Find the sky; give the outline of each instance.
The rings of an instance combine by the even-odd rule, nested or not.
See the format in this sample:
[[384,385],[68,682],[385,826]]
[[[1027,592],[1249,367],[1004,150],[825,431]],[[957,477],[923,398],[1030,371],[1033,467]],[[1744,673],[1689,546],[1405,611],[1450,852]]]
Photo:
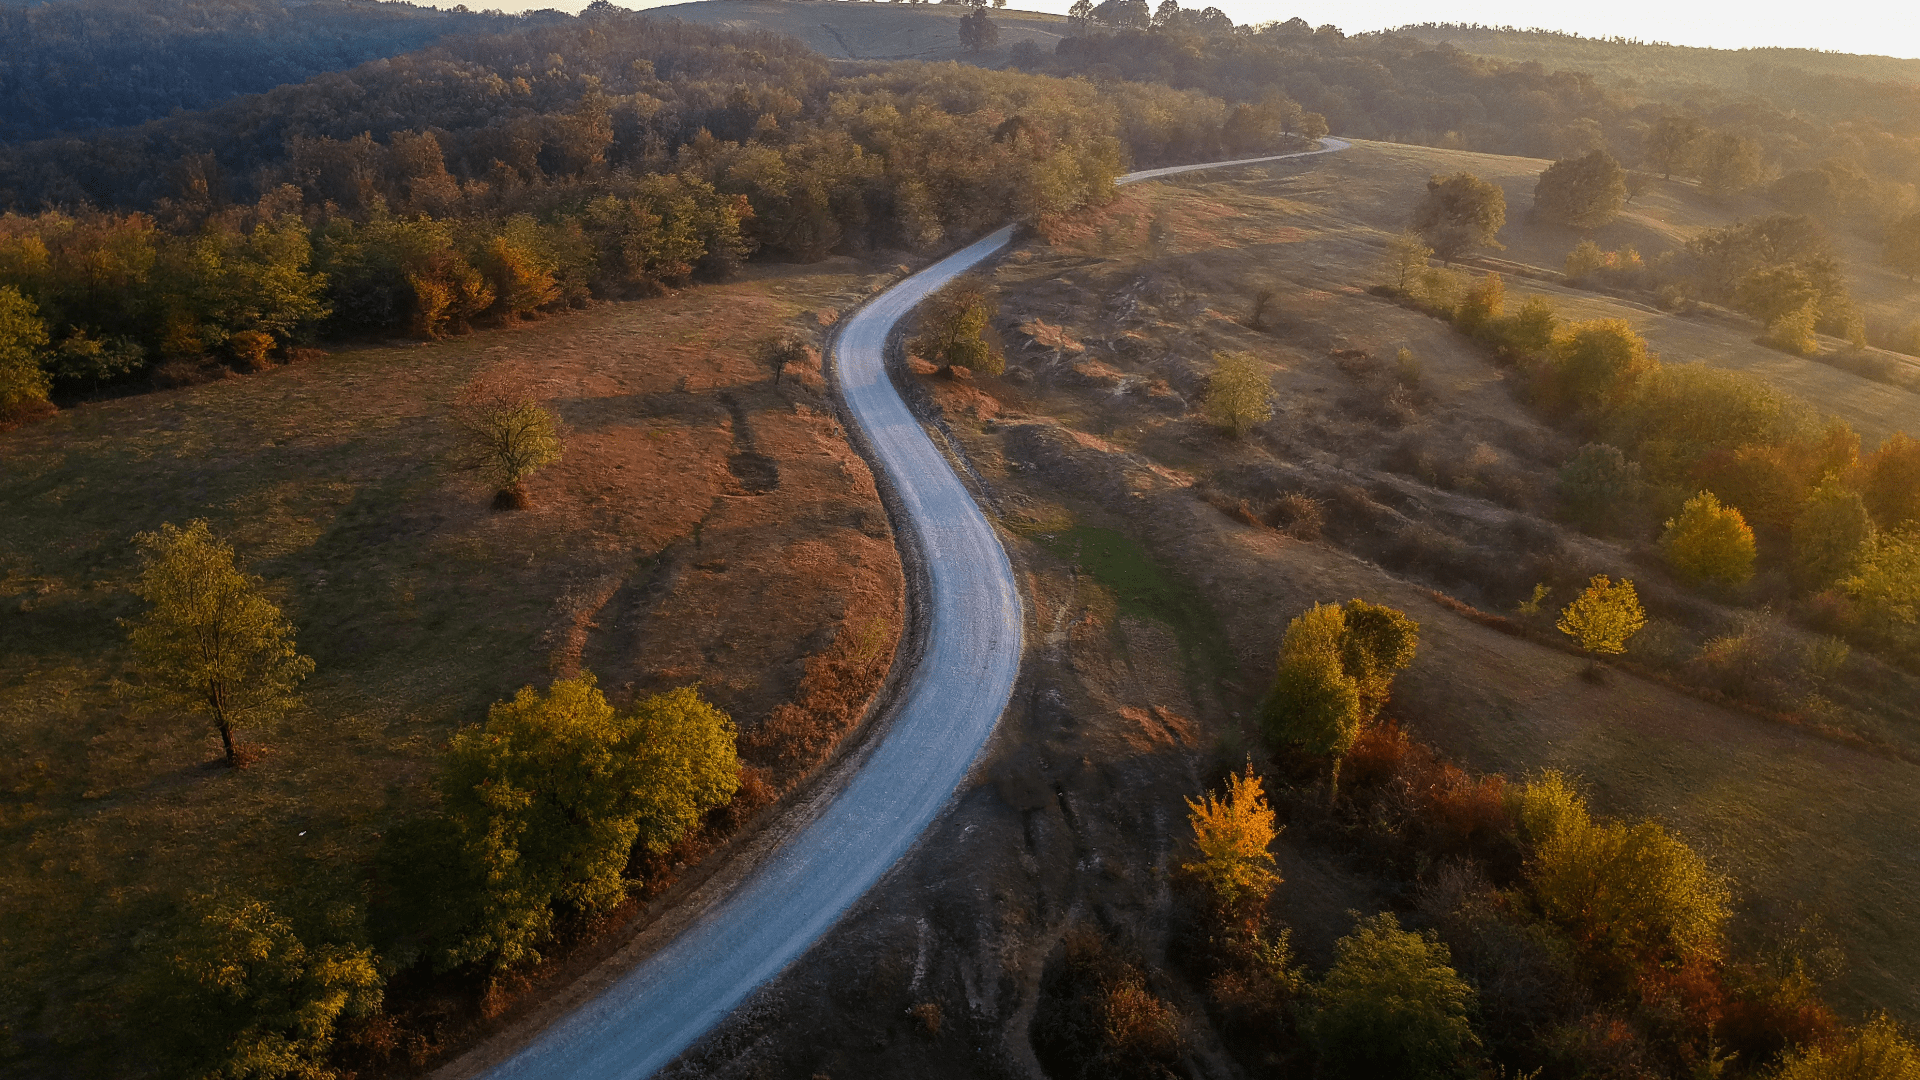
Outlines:
[[[1721,48],[1780,46],[1920,58],[1920,16],[1902,0],[1832,0],[1813,6],[1784,0],[1748,0],[1739,4],[1693,0],[1614,0],[1605,4],[1542,4],[1535,0],[1189,0],[1191,6],[1217,6],[1241,24],[1300,17],[1316,25],[1331,23],[1351,33],[1421,22],[1461,22],[1554,29],[1591,37],[1622,36],[1647,41]],[[551,7],[578,12],[587,0],[468,0],[468,6],[512,11]],[[1009,7],[1064,13],[1072,0],[1009,0]],[[613,0],[622,7],[664,6],[647,0]],[[435,0],[443,7],[455,0]]]

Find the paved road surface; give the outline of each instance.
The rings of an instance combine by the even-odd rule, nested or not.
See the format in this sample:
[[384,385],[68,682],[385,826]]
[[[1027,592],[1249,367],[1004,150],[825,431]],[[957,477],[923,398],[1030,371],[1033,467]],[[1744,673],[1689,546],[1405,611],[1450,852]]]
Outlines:
[[[734,892],[718,899],[683,933],[593,1000],[548,1028],[490,1074],[493,1080],[640,1080],[672,1060],[813,944],[910,848],[960,784],[1006,707],[1022,657],[1022,612],[1015,580],[997,535],[897,393],[884,367],[885,342],[894,325],[927,296],[1003,249],[1013,237],[1009,226],[902,281],[854,314],[842,330],[835,353],[839,387],[913,530],[926,569],[928,626],[924,652],[871,756],[822,813],[780,848]],[[1325,139],[1319,152],[1140,171],[1120,179],[1127,183],[1198,169],[1268,161],[1346,149],[1341,140]]]

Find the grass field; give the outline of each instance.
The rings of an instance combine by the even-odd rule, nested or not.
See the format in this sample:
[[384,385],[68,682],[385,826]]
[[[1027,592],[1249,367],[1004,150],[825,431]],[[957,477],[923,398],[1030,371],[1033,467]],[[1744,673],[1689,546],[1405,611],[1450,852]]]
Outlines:
[[[183,900],[192,892],[251,892],[299,914],[363,900],[367,863],[386,827],[429,806],[429,782],[446,736],[519,687],[586,664],[615,699],[694,682],[749,731],[798,693],[806,661],[849,633],[890,657],[903,609],[901,571],[871,479],[834,420],[818,371],[792,366],[778,386],[750,348],[782,325],[814,332],[867,292],[871,277],[845,259],[813,267],[759,270],[743,281],[430,344],[355,349],[265,373],[79,407],[0,439],[0,1003],[7,1062],[35,1075],[112,1075],[132,1067],[130,993]],[[116,619],[135,614],[133,532],[205,516],[284,607],[317,666],[300,709],[275,728],[247,735],[259,761],[238,773],[218,764],[217,739],[204,721],[145,708],[123,690],[134,677]],[[531,510],[493,514],[483,485],[451,467],[447,403],[468,379],[500,364],[536,377],[567,430],[565,457],[530,481]]]

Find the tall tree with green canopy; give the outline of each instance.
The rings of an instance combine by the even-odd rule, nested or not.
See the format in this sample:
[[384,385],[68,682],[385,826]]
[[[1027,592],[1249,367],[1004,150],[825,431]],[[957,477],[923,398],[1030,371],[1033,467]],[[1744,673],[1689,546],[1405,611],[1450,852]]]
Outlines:
[[1796,577],[1809,589],[1825,588],[1849,573],[1874,532],[1872,518],[1860,494],[1836,482],[1829,482],[1814,490],[1800,509],[1792,524],[1791,537]]
[[1649,165],[1659,170],[1666,179],[1676,172],[1687,172],[1696,161],[1700,142],[1706,135],[1706,128],[1695,118],[1683,115],[1670,114],[1656,121],[1646,134],[1643,151]]
[[1291,744],[1309,754],[1337,760],[1345,755],[1358,733],[1363,713],[1358,683],[1345,671],[1342,655],[1345,647],[1346,619],[1340,606],[1318,603],[1289,623],[1281,648],[1276,677],[1264,709],[1265,726],[1270,737]]
[[1343,605],[1344,631],[1341,649],[1342,667],[1355,684],[1365,717],[1370,719],[1378,713],[1389,698],[1393,677],[1411,663],[1417,651],[1419,624],[1404,613],[1388,606],[1371,604],[1356,598]]
[[270,721],[296,704],[295,688],[314,668],[313,660],[296,652],[293,625],[265,595],[261,581],[236,569],[233,548],[213,535],[205,519],[195,519],[184,530],[169,523],[134,538],[142,553],[142,571],[132,590],[151,606],[143,616],[123,622],[148,689],[162,700],[202,712],[212,720],[221,737],[228,765],[239,765],[235,729]]
[[503,969],[533,961],[550,933],[556,908],[582,912],[600,911],[625,897],[623,870],[635,849],[658,854],[669,849],[695,827],[706,812],[729,801],[739,785],[733,721],[689,687],[646,698],[626,713],[614,710],[589,674],[555,681],[545,692],[525,687],[510,701],[493,705],[485,724],[455,734],[439,785],[460,876],[428,918],[440,940],[442,966],[488,963]]

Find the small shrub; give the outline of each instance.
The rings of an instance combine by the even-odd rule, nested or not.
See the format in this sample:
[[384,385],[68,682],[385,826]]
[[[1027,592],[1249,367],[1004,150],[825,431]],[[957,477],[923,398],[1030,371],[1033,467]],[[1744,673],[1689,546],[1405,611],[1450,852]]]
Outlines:
[[1616,447],[1605,444],[1589,443],[1563,465],[1558,475],[1558,488],[1562,504],[1569,518],[1589,531],[1602,532],[1618,526],[1638,504],[1644,490],[1640,467]]
[[1319,500],[1300,492],[1289,492],[1276,500],[1266,517],[1267,523],[1298,540],[1310,542],[1320,539],[1325,525],[1324,506]]
[[1210,423],[1237,438],[1273,416],[1273,395],[1265,364],[1252,354],[1245,352],[1216,353],[1214,370],[1208,377],[1203,412]]
[[1774,1080],[1912,1080],[1920,1075],[1920,1051],[1899,1026],[1883,1013],[1878,1015],[1863,1026],[1850,1032],[1834,1046],[1815,1045],[1785,1056]]
[[495,506],[516,506],[524,503],[524,481],[540,468],[560,459],[562,449],[559,428],[555,416],[539,403],[532,385],[515,374],[503,371],[477,377],[456,399],[453,418],[463,437],[458,461],[466,468],[480,472],[500,497]]

